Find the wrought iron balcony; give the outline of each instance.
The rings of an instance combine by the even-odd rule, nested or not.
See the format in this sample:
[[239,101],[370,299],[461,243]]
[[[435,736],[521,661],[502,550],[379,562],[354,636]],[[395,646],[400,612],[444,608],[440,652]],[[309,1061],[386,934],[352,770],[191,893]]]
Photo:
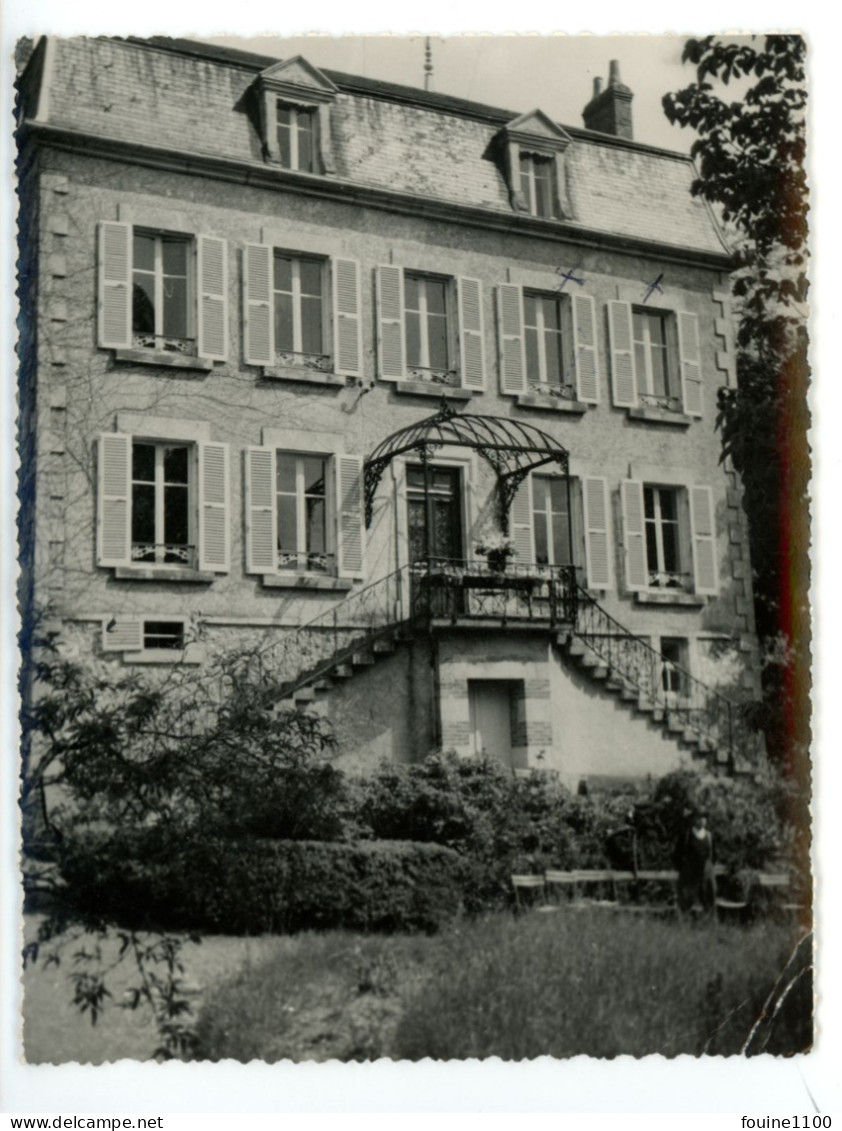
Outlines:
[[131,548],[131,560],[142,564],[157,565],[175,565],[193,569],[198,569],[198,560],[197,549],[194,545],[169,543],[145,543],[133,542]]
[[430,620],[445,619],[455,622],[465,620],[525,621],[553,625],[574,622],[577,594],[575,566],[560,567],[530,563],[497,562],[491,557],[472,561],[432,558],[413,563],[410,568],[412,616]]
[[680,397],[671,395],[640,393],[638,399],[642,407],[659,409],[670,412],[677,413],[681,413],[683,409]]

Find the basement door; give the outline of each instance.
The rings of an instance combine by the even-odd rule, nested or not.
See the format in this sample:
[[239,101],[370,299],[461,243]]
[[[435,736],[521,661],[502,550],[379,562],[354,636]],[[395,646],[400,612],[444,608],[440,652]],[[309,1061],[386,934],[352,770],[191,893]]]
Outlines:
[[512,734],[512,695],[514,686],[511,682],[496,680],[469,680],[469,693],[472,745],[473,753],[497,759],[507,766],[513,767]]

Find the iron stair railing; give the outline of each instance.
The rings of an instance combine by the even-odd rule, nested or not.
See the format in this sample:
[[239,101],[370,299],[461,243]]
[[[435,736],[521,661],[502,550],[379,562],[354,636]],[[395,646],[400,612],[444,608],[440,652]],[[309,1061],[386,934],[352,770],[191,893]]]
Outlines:
[[703,751],[726,751],[732,769],[738,745],[749,738],[747,725],[738,705],[724,694],[704,683],[678,664],[667,660],[645,640],[632,633],[613,617],[585,590],[579,587],[576,622],[570,636],[581,642],[606,671],[605,681],[623,691],[636,694],[640,708],[660,715],[667,730],[687,739],[695,740]]
[[281,637],[249,653],[247,660],[252,673],[262,679],[268,698],[276,700],[285,698],[370,646],[380,637],[397,631],[408,619],[407,579],[408,567],[404,566],[351,594],[303,625],[285,628]]
[[[542,597],[530,600],[527,619],[541,620],[549,630],[563,626],[605,669],[605,682],[633,695],[642,709],[653,712],[675,736],[691,739],[705,752],[726,751],[732,768],[739,743],[748,739],[748,727],[737,704],[678,665],[666,659],[644,639],[637,636],[608,613],[575,579],[575,571],[567,566],[547,573],[547,567],[521,565],[497,571],[472,563],[432,559],[403,566],[352,594],[303,625],[284,629],[281,637],[247,654],[250,671],[261,679],[272,702],[286,698],[375,646],[377,641],[421,624],[427,626],[439,616],[470,616],[475,593],[469,586],[478,580],[506,591],[507,580],[513,593],[522,595],[520,581],[532,573]],[[493,616],[523,622],[524,613],[514,617],[502,609],[495,595]],[[469,604],[457,605],[454,593],[468,594]],[[441,607],[442,591],[446,593],[447,609]]]

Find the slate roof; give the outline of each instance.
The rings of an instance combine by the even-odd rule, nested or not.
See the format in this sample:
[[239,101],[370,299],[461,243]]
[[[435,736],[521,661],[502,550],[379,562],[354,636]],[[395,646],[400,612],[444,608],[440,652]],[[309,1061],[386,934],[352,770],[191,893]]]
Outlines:
[[[49,123],[106,137],[154,145],[177,145],[179,150],[263,164],[254,81],[256,75],[279,60],[226,47],[158,37],[147,40],[77,38],[58,41],[50,97]],[[518,113],[434,92],[326,70],[322,71],[341,90],[331,114],[337,177],[360,184],[511,214],[511,206],[494,140],[501,126],[519,117]],[[573,140],[566,153],[567,194],[573,213],[571,220],[583,229],[653,241],[693,251],[720,254],[726,249],[707,204],[690,194],[695,169],[687,156],[565,125]]]

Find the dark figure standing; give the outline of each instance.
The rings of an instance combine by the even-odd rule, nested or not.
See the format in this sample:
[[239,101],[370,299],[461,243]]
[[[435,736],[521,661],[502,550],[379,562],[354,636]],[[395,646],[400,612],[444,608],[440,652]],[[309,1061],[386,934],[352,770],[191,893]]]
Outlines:
[[698,906],[705,912],[714,912],[716,896],[713,863],[713,843],[711,834],[706,825],[706,814],[694,810],[689,816],[676,844],[674,861],[678,872],[678,907],[680,912],[687,912]]

